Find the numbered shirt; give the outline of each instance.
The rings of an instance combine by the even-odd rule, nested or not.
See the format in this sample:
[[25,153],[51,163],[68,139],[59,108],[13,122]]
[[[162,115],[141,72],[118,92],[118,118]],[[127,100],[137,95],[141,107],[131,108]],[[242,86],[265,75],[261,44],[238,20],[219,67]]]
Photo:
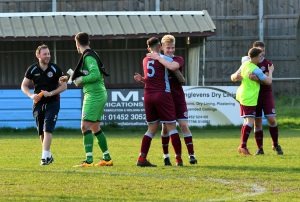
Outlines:
[[168,70],[160,63],[156,60],[154,60],[146,56],[143,60],[143,66],[145,82],[145,90],[147,90],[147,92],[170,92],[170,86],[168,76]]

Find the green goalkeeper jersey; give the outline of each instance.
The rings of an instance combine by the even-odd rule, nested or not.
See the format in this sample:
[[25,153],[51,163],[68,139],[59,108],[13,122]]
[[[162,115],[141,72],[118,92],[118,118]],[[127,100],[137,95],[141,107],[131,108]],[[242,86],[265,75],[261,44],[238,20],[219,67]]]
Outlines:
[[86,94],[101,94],[105,92],[106,94],[106,89],[105,87],[104,80],[103,76],[98,67],[98,65],[96,59],[91,56],[86,56],[84,59],[84,63],[82,69],[81,68],[82,73],[86,76],[83,76],[82,85],[83,83],[83,93]]

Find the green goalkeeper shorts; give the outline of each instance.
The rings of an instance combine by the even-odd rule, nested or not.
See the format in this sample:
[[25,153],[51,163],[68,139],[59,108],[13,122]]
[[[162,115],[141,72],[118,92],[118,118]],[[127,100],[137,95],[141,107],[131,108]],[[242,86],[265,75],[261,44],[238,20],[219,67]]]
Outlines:
[[82,120],[87,121],[96,122],[101,121],[101,119],[103,115],[105,105],[107,101],[107,93],[106,91],[100,94],[85,94],[84,96],[82,112]]

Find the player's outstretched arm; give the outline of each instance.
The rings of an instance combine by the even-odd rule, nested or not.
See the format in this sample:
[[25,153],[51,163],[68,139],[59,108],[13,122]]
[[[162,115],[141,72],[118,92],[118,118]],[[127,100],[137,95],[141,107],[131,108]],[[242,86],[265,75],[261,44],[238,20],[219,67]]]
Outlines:
[[269,71],[268,75],[264,74],[260,68],[259,70],[258,66],[253,72],[259,79],[260,80],[262,84],[269,85],[273,84],[272,83],[272,75],[274,68],[273,66],[269,66]]
[[274,70],[274,66],[272,65],[270,66],[268,66],[269,71],[268,75],[264,74],[266,77],[266,79],[265,80],[261,80],[262,83],[267,85],[271,85],[272,83],[272,75]]
[[179,63],[178,63],[174,61],[170,62],[163,58],[164,57],[159,57],[161,56],[157,53],[149,53],[146,55],[152,59],[157,60],[161,63],[161,64],[167,68],[172,71],[174,71],[180,68],[180,67]]
[[241,75],[241,66],[235,73],[231,75],[231,81],[235,82],[240,81],[243,79]]
[[[251,73],[250,75],[249,73],[249,78],[252,80],[256,81],[260,81],[261,83],[261,84],[265,85],[269,85],[271,84],[267,84],[260,80],[255,74]],[[273,64],[269,65],[268,66],[268,70],[270,69],[274,70],[271,72],[273,73],[275,68],[274,68]],[[270,71],[263,73],[267,76],[269,76],[269,72]]]

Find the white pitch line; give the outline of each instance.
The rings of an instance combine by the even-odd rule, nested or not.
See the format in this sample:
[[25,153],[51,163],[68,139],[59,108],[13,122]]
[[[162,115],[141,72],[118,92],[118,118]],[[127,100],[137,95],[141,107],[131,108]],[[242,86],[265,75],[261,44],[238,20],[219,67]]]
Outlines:
[[239,181],[230,180],[214,178],[208,177],[210,178],[201,178],[193,176],[170,176],[153,174],[145,173],[140,173],[118,172],[107,172],[100,170],[87,170],[80,170],[76,169],[70,170],[48,170],[42,171],[44,170],[23,169],[0,169],[0,170],[9,171],[33,172],[41,172],[41,173],[45,172],[50,173],[48,172],[57,173],[86,173],[101,174],[113,176],[126,176],[145,177],[149,177],[161,179],[165,180],[170,179],[187,179],[192,181],[205,180],[211,182],[213,182],[225,185],[232,185],[237,184],[241,185],[245,187],[249,187],[251,191],[232,197],[227,197],[216,199],[207,199],[204,201],[225,201],[246,198],[252,196],[260,195],[266,192],[266,188],[263,187],[255,183],[251,184],[246,183],[242,183]]
[[250,192],[249,192],[239,195],[231,197],[226,197],[218,199],[210,199],[206,201],[227,201],[239,199],[246,198],[252,196],[260,195],[266,192],[267,191],[266,188],[265,188],[254,183],[255,184],[241,183],[240,181],[236,182],[232,180],[230,182],[230,180],[211,178],[207,178],[207,180],[211,182],[215,182],[226,185],[238,183],[239,184],[246,187],[250,187]]
[[78,168],[71,167],[74,169],[70,170],[44,170],[23,169],[0,169],[1,172],[1,170],[6,171],[13,171],[18,172],[16,171],[25,172],[33,172],[38,173],[36,172],[45,173],[43,172],[52,173],[84,173],[101,174],[115,176],[126,176],[145,177],[151,177],[165,180],[170,179],[188,179],[192,181],[198,180],[196,179],[198,178],[191,176],[187,176],[189,177],[183,176],[170,176],[154,174],[144,173],[139,173],[119,172],[108,172],[100,170],[87,170],[94,167],[84,168],[83,168],[80,170],[78,170]]

